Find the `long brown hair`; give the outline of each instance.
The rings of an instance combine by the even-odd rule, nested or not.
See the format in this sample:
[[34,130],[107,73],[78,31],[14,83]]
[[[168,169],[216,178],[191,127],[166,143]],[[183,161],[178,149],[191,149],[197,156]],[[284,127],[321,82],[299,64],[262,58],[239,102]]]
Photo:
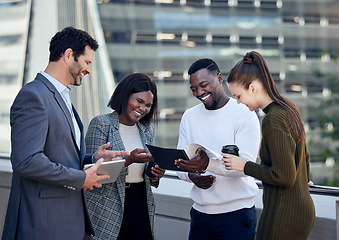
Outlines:
[[295,130],[299,140],[305,139],[305,132],[302,119],[299,112],[294,104],[289,100],[281,95],[278,91],[274,82],[273,78],[263,57],[257,52],[251,51],[244,56],[231,70],[228,76],[227,81],[229,83],[236,83],[241,85],[248,89],[250,84],[256,79],[260,81],[273,101],[285,108],[290,112],[293,122],[295,125]]

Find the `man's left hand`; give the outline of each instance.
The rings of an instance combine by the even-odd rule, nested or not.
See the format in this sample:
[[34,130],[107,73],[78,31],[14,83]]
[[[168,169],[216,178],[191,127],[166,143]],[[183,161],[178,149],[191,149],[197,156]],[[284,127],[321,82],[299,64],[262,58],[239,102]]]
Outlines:
[[176,164],[179,169],[182,169],[193,172],[202,171],[206,170],[207,167],[209,163],[209,158],[205,152],[200,148],[199,147],[198,152],[199,156],[196,159],[190,160],[179,159],[175,160],[175,166]]

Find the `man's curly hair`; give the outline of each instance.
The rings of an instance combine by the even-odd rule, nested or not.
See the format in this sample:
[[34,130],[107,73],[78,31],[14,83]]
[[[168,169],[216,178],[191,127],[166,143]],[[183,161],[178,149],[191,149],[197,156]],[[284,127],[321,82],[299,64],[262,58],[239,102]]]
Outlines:
[[51,40],[49,49],[50,53],[49,60],[51,62],[55,62],[59,60],[67,49],[70,48],[73,50],[73,55],[76,62],[78,57],[83,54],[87,45],[94,51],[98,48],[98,44],[96,40],[91,37],[88,33],[82,30],[71,27],[66,27],[61,31],[57,32]]

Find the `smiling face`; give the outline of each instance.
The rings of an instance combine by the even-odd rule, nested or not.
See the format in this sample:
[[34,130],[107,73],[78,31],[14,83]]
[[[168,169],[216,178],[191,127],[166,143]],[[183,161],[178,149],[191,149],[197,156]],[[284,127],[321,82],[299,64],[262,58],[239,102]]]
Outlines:
[[127,106],[126,112],[123,112],[119,114],[119,121],[120,123],[125,125],[132,126],[142,118],[150,112],[153,103],[153,99],[154,97],[151,91],[142,91],[144,92],[133,93],[130,97]]
[[253,84],[250,84],[249,88],[247,89],[243,86],[239,84],[235,83],[230,83],[229,82],[228,87],[232,95],[236,98],[237,102],[238,103],[242,103],[246,105],[251,111],[255,110],[259,108],[259,100],[255,91],[255,88]]
[[202,101],[206,109],[210,110],[214,110],[222,107],[227,103],[228,99],[226,94],[222,85],[222,80],[223,82],[222,76],[220,73],[216,75],[214,72],[211,72],[204,68],[190,75],[190,88],[193,95],[201,101]]
[[94,56],[94,50],[92,50],[88,45],[87,47],[86,45],[84,54],[80,55],[77,60],[78,61],[73,60],[72,64],[68,67],[68,70],[70,74],[70,84],[77,86],[80,86],[82,83],[82,78],[86,75],[91,73],[91,68],[90,66],[93,60]]

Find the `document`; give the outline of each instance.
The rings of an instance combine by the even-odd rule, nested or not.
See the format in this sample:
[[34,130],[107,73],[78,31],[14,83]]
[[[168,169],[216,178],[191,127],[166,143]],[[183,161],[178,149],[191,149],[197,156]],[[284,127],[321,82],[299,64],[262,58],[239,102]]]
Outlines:
[[159,147],[151,145],[146,144],[150,152],[154,159],[154,161],[160,168],[168,170],[180,171],[189,172],[186,170],[180,169],[174,164],[174,160],[181,158],[181,159],[190,160],[194,159],[199,156],[198,152],[198,148],[200,148],[204,151],[205,151],[209,158],[216,159],[222,159],[222,158],[221,154],[218,154],[198,144],[191,144],[187,145],[184,149],[176,149]]
[[[115,160],[111,161],[103,162],[101,166],[97,169],[97,174],[100,175],[108,174],[110,177],[111,178],[107,179],[100,181],[101,184],[112,183],[110,182],[115,182],[119,175],[121,170],[125,163],[125,160]],[[85,170],[95,165],[96,164],[87,164],[84,166],[84,170]]]
[[201,145],[193,143],[194,144],[190,144],[185,147],[184,150],[188,156],[190,158],[188,159],[193,159],[199,155],[198,152],[198,148],[201,148],[207,155],[210,159],[217,159],[221,160],[222,158],[221,153],[217,153]]

